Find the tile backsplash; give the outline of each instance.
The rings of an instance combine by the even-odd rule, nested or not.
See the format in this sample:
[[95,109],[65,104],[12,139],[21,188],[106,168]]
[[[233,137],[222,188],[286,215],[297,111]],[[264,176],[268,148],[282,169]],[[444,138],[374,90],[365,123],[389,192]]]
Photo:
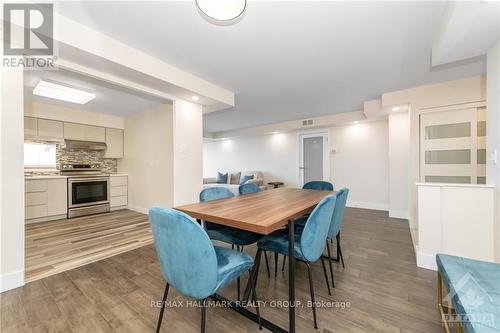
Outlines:
[[59,171],[62,164],[101,164],[103,172],[108,173],[117,173],[117,159],[111,159],[103,157],[105,151],[78,150],[61,148],[60,146],[57,146],[56,151],[56,166]]

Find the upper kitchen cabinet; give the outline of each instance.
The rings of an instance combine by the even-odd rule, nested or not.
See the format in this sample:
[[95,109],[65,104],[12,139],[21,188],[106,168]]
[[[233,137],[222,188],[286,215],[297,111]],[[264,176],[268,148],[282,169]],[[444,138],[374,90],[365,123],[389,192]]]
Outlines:
[[66,123],[65,121],[64,126],[64,139],[79,140],[85,141],[86,137],[86,125],[80,124],[70,123]]
[[24,117],[24,134],[25,138],[35,138],[38,134],[38,120],[35,118],[28,117]]
[[124,138],[122,129],[106,128],[106,142],[107,148],[104,157],[107,158],[123,158],[123,144]]
[[50,120],[42,119],[38,119],[38,137],[40,138],[55,139],[63,139],[63,122],[59,121]]
[[80,124],[70,123],[64,122],[64,139],[79,140],[83,141],[104,142],[106,141],[106,131],[104,127],[93,126]]
[[63,122],[59,121],[40,119],[29,117],[24,117],[24,130],[26,139],[45,140],[63,140]]
[[100,142],[106,142],[106,130],[104,127],[90,126],[85,126],[85,136],[87,141]]

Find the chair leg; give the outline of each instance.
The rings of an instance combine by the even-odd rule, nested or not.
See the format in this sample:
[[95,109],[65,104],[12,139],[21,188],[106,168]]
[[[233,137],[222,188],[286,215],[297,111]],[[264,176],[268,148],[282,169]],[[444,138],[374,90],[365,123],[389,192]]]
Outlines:
[[328,259],[330,272],[331,276],[332,284],[332,288],[335,288],[334,277],[332,263],[331,252],[330,245],[327,239],[326,246],[327,244]]
[[166,304],[166,302],[169,290],[169,284],[167,283],[165,287],[163,299],[161,304],[161,308],[157,325],[156,333],[160,332],[160,328],[162,323],[163,316]]
[[206,315],[206,304],[207,298],[205,298],[204,300],[203,298],[203,303],[201,313],[201,333],[205,333],[205,329]]
[[341,249],[340,240],[340,232],[338,233],[336,237],[337,243],[337,258],[341,258],[340,259],[342,263],[343,268],[345,268],[345,266],[343,257]]
[[252,270],[249,270],[249,276],[250,282],[252,286],[252,294],[253,302],[255,302],[256,306],[256,311],[258,318],[259,330],[262,330],[262,324],[260,314],[259,304],[257,300],[256,288],[256,284],[254,284],[254,279]]
[[330,285],[329,284],[328,277],[325,264],[324,262],[324,258],[320,256],[323,270],[326,283],[327,284],[328,294],[331,295]]
[[282,268],[282,272],[284,272],[285,268],[286,257],[284,254],[283,259]]
[[312,275],[311,269],[309,263],[306,262],[306,264],[308,271],[309,283],[311,300],[312,304],[313,311],[314,327],[316,329],[318,329],[317,323],[316,310],[315,299],[314,292],[314,288],[313,284]]
[[270,272],[268,259],[267,254],[267,253],[264,249],[264,254],[266,265],[267,273],[269,280],[270,278]]
[[275,280],[277,277],[278,261],[279,254],[276,251],[274,254],[275,264]]

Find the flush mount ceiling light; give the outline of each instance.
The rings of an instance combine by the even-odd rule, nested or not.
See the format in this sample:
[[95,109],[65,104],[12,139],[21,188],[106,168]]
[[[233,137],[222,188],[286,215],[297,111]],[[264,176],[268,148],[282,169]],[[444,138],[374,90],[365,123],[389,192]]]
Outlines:
[[195,95],[193,95],[192,98],[192,100],[197,101],[199,100],[199,97]]
[[50,98],[59,100],[83,105],[87,103],[96,97],[96,94],[74,88],[51,82],[40,80],[36,87],[34,88],[33,93],[35,95]]
[[400,110],[400,108],[398,107],[394,107],[393,106],[392,111],[396,112]]
[[219,24],[230,23],[235,22],[238,18],[242,16],[245,11],[246,7],[246,0],[196,0],[196,5],[199,11],[207,18],[213,23]]

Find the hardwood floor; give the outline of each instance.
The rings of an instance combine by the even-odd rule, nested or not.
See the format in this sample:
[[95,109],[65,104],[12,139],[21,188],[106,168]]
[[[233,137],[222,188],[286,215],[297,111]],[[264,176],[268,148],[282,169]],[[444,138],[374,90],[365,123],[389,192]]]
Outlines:
[[26,272],[25,281],[29,282],[75,268],[153,243],[148,219],[146,215],[127,210],[121,210],[109,213],[71,219],[66,219],[40,223],[27,224],[25,230],[25,258]]
[[[416,268],[407,221],[388,218],[385,212],[356,209],[347,209],[342,232],[342,247],[346,264],[345,271],[340,264],[335,264],[336,287],[332,296],[328,296],[320,262],[313,265],[314,283],[317,302],[343,302],[344,307],[318,307],[319,332],[399,332],[403,333],[418,332],[430,333],[443,331],[436,304],[436,280],[434,272]],[[0,294],[1,310],[0,332],[154,332],[159,310],[152,302],[161,300],[164,287],[153,244],[29,283],[23,287]],[[258,283],[258,297],[267,304],[261,307],[262,315],[286,327],[288,317],[286,308],[271,306],[270,300],[287,300],[287,275],[281,272],[281,257],[277,277],[267,278],[263,260]],[[169,300],[174,302],[166,310],[161,332],[199,332],[200,308],[187,307],[187,300],[171,289]],[[207,332],[258,332],[257,325],[228,309],[212,307],[207,310]],[[306,306],[309,296],[306,268],[303,264],[297,264],[296,283],[296,297],[304,304],[297,309],[297,332],[314,332],[311,308]],[[234,299],[236,292],[235,285],[229,285],[222,294]],[[274,259],[270,254],[269,258],[272,274],[274,273]],[[248,247],[249,253],[254,254],[254,248]]]

